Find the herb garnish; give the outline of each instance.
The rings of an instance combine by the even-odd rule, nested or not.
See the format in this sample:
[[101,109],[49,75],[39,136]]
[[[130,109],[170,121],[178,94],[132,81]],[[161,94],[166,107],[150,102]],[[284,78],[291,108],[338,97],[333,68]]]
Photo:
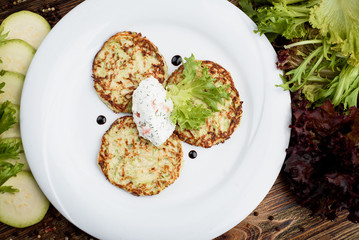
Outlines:
[[193,53],[190,58],[183,58],[187,61],[183,65],[183,80],[177,84],[169,84],[166,89],[167,91],[167,96],[172,99],[174,106],[171,116],[172,121],[176,124],[177,123],[181,129],[196,129],[205,124],[207,118],[217,111],[219,111],[216,104],[223,104],[223,99],[229,99],[230,94],[227,91],[228,86],[214,86],[214,79],[209,75],[208,68],[201,66],[202,62],[195,60]]
[[[13,164],[4,160],[11,159],[19,159],[19,154],[23,152],[20,147],[21,147],[21,139],[0,139],[0,193],[6,193],[4,192],[13,193],[19,191],[11,186],[3,186],[4,183],[10,178],[14,176],[18,173],[22,171],[24,164],[18,163]],[[0,134],[1,134],[11,128],[17,122],[16,117],[17,110],[15,106],[9,101],[4,101],[0,106]],[[3,81],[0,85],[0,93],[3,93],[2,88],[6,85]]]

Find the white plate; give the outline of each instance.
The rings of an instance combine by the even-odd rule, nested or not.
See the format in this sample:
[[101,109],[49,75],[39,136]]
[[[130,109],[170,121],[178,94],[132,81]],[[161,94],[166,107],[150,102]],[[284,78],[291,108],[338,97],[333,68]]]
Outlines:
[[[237,7],[224,0],[185,0],[179,1],[157,0],[119,0],[88,0],[81,4],[64,17],[54,28],[37,51],[27,75],[21,101],[21,129],[24,147],[31,169],[41,188],[51,202],[68,220],[95,237],[103,239],[210,239],[222,234],[240,222],[260,203],[272,186],[281,168],[289,138],[290,108],[290,95],[274,85],[280,83],[279,73],[275,68],[276,55],[266,38],[253,33],[255,26]],[[197,59],[208,59],[219,63],[231,73],[243,102],[243,117],[239,127],[228,141],[210,149],[197,148],[183,143],[185,165],[178,180],[158,195],[149,197],[136,197],[110,184],[97,165],[97,157],[101,137],[113,121],[121,115],[115,114],[102,103],[94,90],[91,70],[93,58],[104,42],[115,33],[126,30],[141,32],[156,45],[167,61],[170,74],[175,68],[170,62],[173,55],[189,56],[192,52]],[[96,120],[98,115],[105,115],[108,122],[104,125],[97,125]],[[198,153],[197,159],[189,159],[188,152],[194,148]]]

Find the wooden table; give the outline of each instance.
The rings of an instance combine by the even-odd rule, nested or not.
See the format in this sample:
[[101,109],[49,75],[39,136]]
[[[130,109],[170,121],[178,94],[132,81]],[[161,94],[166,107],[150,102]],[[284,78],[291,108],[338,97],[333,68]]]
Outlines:
[[[217,240],[224,239],[314,239],[359,239],[359,225],[346,220],[346,213],[341,214],[336,221],[327,221],[317,217],[315,218],[310,216],[310,211],[296,204],[294,197],[291,193],[287,183],[281,174],[266,197],[256,209],[244,220],[232,229],[217,238]],[[48,213],[42,221],[36,225],[23,229],[16,229],[0,223],[0,240],[22,239],[96,239],[82,231],[68,221],[51,205]],[[33,11],[43,15],[53,27],[64,15],[84,0],[0,0],[0,22],[11,13],[24,9]],[[237,1],[230,0],[234,5],[238,6]]]

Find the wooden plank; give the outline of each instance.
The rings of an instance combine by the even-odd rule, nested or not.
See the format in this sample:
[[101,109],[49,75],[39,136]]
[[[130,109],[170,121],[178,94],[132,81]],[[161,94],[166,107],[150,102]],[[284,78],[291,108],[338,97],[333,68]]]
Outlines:
[[309,210],[298,205],[295,200],[294,195],[290,192],[288,184],[282,176],[280,176],[266,197],[261,203],[248,217],[235,227],[215,240],[226,239],[313,239],[326,239],[349,240],[359,239],[359,225],[346,220],[346,213],[344,212],[334,221],[330,221],[324,220],[319,217],[312,217]]

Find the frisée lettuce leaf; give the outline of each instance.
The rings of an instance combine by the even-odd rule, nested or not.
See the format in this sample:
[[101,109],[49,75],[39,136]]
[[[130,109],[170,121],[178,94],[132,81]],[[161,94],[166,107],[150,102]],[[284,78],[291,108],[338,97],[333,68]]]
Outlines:
[[[11,193],[18,192],[19,190],[10,186],[2,186],[7,180],[23,170],[24,164],[18,163],[13,164],[5,161],[5,160],[10,159],[18,159],[21,152],[23,152],[21,149],[21,139],[0,139],[0,193],[4,193],[6,192]],[[11,128],[17,121],[16,117],[16,113],[17,109],[10,101],[4,101],[0,106],[0,134]],[[0,94],[3,93],[2,88],[6,85],[3,81],[0,85]]]
[[10,178],[15,176],[20,172],[23,170],[24,164],[18,163],[12,164],[8,162],[2,161],[0,161],[0,193],[6,193],[4,192],[13,193],[18,192],[19,190],[11,186],[3,186],[4,183]]
[[0,134],[1,134],[12,127],[17,121],[16,118],[16,113],[17,109],[16,108],[10,101],[6,101],[0,105]]
[[[13,164],[3,160],[12,159],[18,159],[19,155],[22,151],[20,147],[21,145],[21,139],[1,139],[0,142],[0,193],[4,193],[6,192],[11,193],[18,192],[18,189],[14,188],[11,186],[3,186],[4,183],[10,178],[14,176],[18,173],[22,171],[24,164],[18,163]],[[4,132],[13,126],[16,122],[16,110],[15,106],[8,101],[6,101],[0,105],[0,134]],[[4,86],[1,83],[0,88]]]
[[196,60],[193,54],[188,58],[183,58],[187,61],[183,65],[184,68],[183,73],[183,80],[177,84],[171,84],[167,85],[167,97],[172,99],[174,106],[171,116],[172,121],[176,124],[177,123],[181,129],[198,129],[200,126],[205,124],[207,118],[213,114],[211,113],[218,111],[217,104],[223,104],[223,99],[229,99],[230,93],[227,92],[227,86],[215,86],[213,82],[214,80],[209,74],[207,67],[201,67],[202,62]]
[[[311,9],[319,0],[308,1],[306,0],[273,0],[267,1],[269,5],[255,9],[250,0],[238,1],[241,7],[248,16],[257,23],[258,27],[256,31],[267,36],[271,42],[279,36],[283,36],[288,39],[301,38],[308,34],[308,28],[307,24],[309,21],[309,14]],[[261,4],[261,1],[254,1],[254,3]]]
[[19,159],[19,154],[24,152],[21,149],[21,143],[22,143],[20,138],[7,138],[5,139],[0,139],[0,162],[1,160],[14,159]]
[[270,0],[266,2],[254,0],[238,1],[244,11],[257,23],[258,27],[256,31],[267,36],[272,41],[282,38],[291,43],[284,46],[285,50],[279,51],[277,67],[284,70],[283,78],[284,82],[280,86],[287,90],[294,92],[299,90],[303,92],[308,100],[318,106],[330,98],[335,107],[341,105],[346,109],[358,105],[359,63],[359,1],[355,0],[342,1],[338,0]]

